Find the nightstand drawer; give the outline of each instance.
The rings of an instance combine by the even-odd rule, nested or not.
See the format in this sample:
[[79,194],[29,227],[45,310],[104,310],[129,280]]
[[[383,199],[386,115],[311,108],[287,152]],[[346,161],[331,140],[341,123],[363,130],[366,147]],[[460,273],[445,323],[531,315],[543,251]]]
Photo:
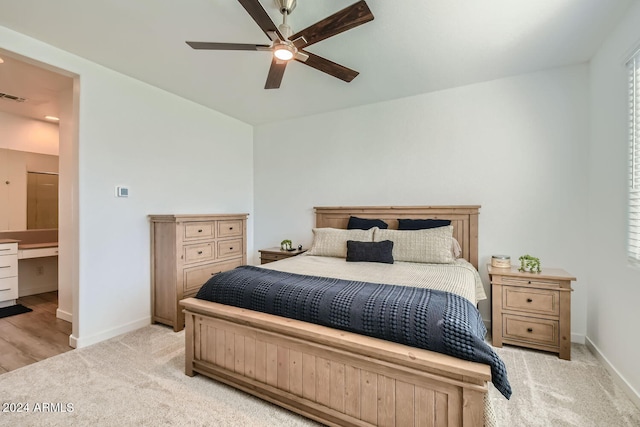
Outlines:
[[283,259],[289,258],[291,256],[285,253],[279,254],[272,253],[266,254],[263,253],[261,256],[261,261],[263,264],[265,263],[277,261]]
[[184,224],[184,240],[194,240],[208,238],[215,238],[215,222],[191,222]]
[[243,233],[242,221],[236,220],[227,220],[223,221],[218,221],[218,237],[221,238],[239,236],[241,236]]
[[212,276],[221,272],[231,270],[243,264],[241,259],[236,260],[216,263],[198,267],[191,268],[184,271],[184,295],[198,291],[202,285],[208,281]]
[[243,244],[242,239],[232,239],[234,240],[220,241],[218,243],[218,258],[226,258],[241,255],[243,248]]
[[509,286],[502,286],[503,310],[513,310],[527,312],[527,313],[544,314],[558,316],[560,312],[559,301],[559,297],[560,291],[538,289]]
[[558,346],[558,321],[517,316],[505,314],[503,317],[503,336],[505,340],[510,339],[551,346]]
[[215,258],[214,248],[213,244],[209,242],[209,243],[198,244],[185,246],[183,247],[184,255],[184,264],[190,263],[199,262],[210,260],[214,260]]
[[502,277],[502,285],[523,286],[532,286],[547,287],[556,288],[560,286],[557,280],[549,280],[533,278],[526,278],[506,277]]

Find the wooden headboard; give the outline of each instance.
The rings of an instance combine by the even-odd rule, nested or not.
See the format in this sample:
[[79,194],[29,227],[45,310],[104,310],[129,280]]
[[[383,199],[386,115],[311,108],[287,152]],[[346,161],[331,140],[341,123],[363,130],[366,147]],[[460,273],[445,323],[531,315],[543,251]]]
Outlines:
[[478,269],[478,223],[479,205],[466,205],[462,206],[408,206],[348,207],[315,207],[316,219],[316,228],[326,227],[346,229],[350,215],[362,218],[377,219],[383,220],[388,224],[390,229],[398,229],[398,218],[409,219],[449,219],[454,228],[453,234],[462,248],[462,256]]

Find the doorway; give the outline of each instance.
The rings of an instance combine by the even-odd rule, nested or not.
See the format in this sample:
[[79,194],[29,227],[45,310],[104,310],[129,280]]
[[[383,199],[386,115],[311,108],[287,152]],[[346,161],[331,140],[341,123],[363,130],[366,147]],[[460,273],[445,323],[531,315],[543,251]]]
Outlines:
[[[38,170],[31,170],[25,181],[25,203],[26,219],[22,229],[61,229],[58,238],[59,247],[57,261],[58,291],[40,295],[42,312],[51,312],[51,324],[67,336],[66,342],[74,348],[78,329],[77,318],[78,258],[77,194],[78,158],[77,154],[78,132],[79,76],[69,72],[5,50],[0,49],[0,57],[3,61],[0,71],[0,79],[3,83],[2,91],[10,98],[0,99],[0,148],[19,150],[58,156],[58,174],[42,173]],[[55,147],[37,142],[37,138],[26,138],[40,135],[39,130],[57,127],[57,143]],[[53,113],[43,111],[48,107],[53,107]],[[60,327],[67,321],[71,328]],[[29,126],[37,132],[24,131]],[[44,115],[56,116],[45,120]]]

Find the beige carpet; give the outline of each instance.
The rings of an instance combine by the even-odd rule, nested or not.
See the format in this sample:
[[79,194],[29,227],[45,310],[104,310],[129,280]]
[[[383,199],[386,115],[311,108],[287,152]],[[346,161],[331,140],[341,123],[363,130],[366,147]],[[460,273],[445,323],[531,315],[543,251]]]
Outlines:
[[[0,375],[0,402],[29,403],[29,412],[15,413],[0,412],[0,426],[313,426],[318,424],[201,376],[190,378],[183,374],[184,350],[184,333],[175,333],[169,328],[153,325],[90,347],[73,351]],[[512,401],[507,401],[491,388],[491,398],[501,426],[640,426],[640,412],[613,384],[609,376],[584,346],[573,346],[574,361],[564,362],[549,354],[506,347],[498,350],[506,362],[514,391]]]

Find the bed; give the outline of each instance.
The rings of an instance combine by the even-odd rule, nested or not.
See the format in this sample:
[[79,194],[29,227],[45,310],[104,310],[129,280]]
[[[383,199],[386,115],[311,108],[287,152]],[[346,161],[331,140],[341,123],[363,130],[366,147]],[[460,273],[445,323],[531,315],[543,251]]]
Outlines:
[[[195,298],[180,301],[185,313],[185,373],[190,376],[200,373],[327,425],[346,426],[480,426],[491,423],[487,395],[491,374],[490,365],[461,359],[441,353],[308,322]],[[346,229],[350,216],[384,220],[391,230],[398,227],[398,219],[450,219],[463,262],[478,270],[478,206],[418,207],[316,207],[316,228]],[[304,255],[267,265],[269,270],[297,270],[296,262],[307,262],[302,271],[315,274],[316,257]],[[477,300],[483,296],[474,292],[467,299]]]

